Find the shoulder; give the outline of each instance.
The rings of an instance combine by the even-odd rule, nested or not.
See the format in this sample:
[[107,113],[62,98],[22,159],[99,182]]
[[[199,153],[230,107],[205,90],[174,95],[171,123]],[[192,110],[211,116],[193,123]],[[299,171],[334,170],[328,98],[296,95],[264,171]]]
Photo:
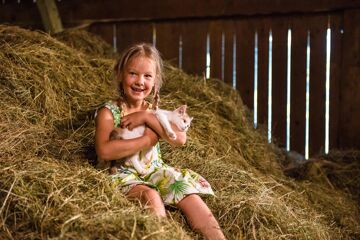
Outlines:
[[112,120],[113,122],[114,116],[112,112],[109,108],[107,108],[104,106],[100,108],[96,111],[96,115],[95,118],[96,122],[98,122],[104,120]]
[[110,119],[112,120],[116,119],[120,117],[121,110],[119,106],[118,105],[116,100],[109,100],[103,104],[97,109],[95,113],[95,117],[96,121],[101,120]]
[[112,112],[120,111],[118,112],[122,111],[121,110],[117,102],[117,100],[110,100],[106,102],[102,105],[103,108],[107,108],[108,109]]

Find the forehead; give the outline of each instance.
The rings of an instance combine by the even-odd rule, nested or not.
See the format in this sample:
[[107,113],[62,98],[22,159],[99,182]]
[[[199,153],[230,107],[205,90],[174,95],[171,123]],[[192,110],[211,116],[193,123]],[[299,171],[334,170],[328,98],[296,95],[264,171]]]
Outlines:
[[144,71],[148,71],[155,72],[156,70],[156,66],[155,61],[150,58],[143,56],[137,56],[130,59],[126,66],[129,70],[130,67],[132,69]]

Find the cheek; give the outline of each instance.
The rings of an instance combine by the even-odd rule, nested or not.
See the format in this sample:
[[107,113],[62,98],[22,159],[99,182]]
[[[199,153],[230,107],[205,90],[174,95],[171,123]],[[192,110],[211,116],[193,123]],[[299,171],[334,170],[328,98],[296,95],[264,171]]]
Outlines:
[[152,90],[152,89],[154,86],[154,82],[152,81],[147,83],[147,88],[151,90]]
[[121,84],[122,84],[122,85],[124,89],[130,87],[133,83],[131,79],[132,78],[127,77],[129,78],[124,78]]

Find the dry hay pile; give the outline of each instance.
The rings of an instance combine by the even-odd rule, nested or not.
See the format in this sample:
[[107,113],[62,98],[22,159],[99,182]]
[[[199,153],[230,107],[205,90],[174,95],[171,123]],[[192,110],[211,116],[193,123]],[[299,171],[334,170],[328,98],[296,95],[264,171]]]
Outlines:
[[88,32],[84,30],[72,29],[68,30],[54,35],[55,38],[65,43],[71,47],[81,51],[86,52],[87,55],[102,56],[112,57],[116,57],[116,55],[113,51],[113,48],[102,39],[98,36]]
[[[88,152],[93,143],[94,132],[93,113],[97,106],[114,96],[111,80],[111,69],[114,60],[86,47],[76,49],[65,43],[45,34],[7,26],[0,26],[0,92],[0,140],[0,203],[1,229],[0,238],[7,239],[182,239],[200,238],[191,231],[179,211],[169,210],[169,220],[158,220],[143,212],[137,203],[129,202],[123,195],[113,192],[106,174],[95,169],[89,162]],[[214,188],[217,196],[204,199],[218,219],[228,239],[355,239],[360,237],[359,213],[355,202],[348,199],[346,194],[325,184],[306,181],[297,182],[284,176],[279,163],[284,156],[274,146],[267,144],[261,132],[252,130],[249,112],[244,108],[237,93],[217,80],[204,81],[200,78],[187,75],[178,69],[166,66],[166,82],[163,89],[161,107],[173,108],[185,102],[189,107],[190,113],[194,118],[192,127],[189,131],[187,144],[181,148],[171,148],[168,144],[162,143],[164,159],[173,165],[191,168],[206,177]],[[69,36],[61,38],[63,42],[74,42]],[[91,37],[82,34],[89,44]]]
[[326,155],[322,155],[311,158],[306,161],[299,161],[293,158],[285,160],[282,164],[285,166],[284,173],[288,176],[301,180],[310,180],[314,182],[318,182],[327,183],[331,189],[338,188],[346,192],[356,201],[360,204],[360,151],[356,150],[347,150],[345,151],[333,151]]

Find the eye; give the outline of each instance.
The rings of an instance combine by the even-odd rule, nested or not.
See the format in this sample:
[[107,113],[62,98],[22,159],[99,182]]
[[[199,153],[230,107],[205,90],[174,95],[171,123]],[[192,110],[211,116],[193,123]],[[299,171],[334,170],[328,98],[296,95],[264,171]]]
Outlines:
[[152,78],[152,75],[148,74],[147,75],[146,73],[145,78],[150,79]]
[[186,123],[186,120],[183,120],[184,123]]

